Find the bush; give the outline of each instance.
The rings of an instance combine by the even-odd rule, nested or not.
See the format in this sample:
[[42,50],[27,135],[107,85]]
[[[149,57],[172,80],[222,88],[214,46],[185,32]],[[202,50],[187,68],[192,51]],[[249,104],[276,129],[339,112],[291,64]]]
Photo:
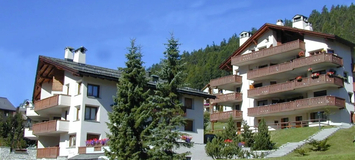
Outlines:
[[311,141],[307,143],[312,146],[310,149],[310,150],[315,151],[325,151],[329,149],[330,145],[328,143],[327,145],[327,140],[329,139],[327,139],[320,141],[319,141],[312,139],[313,140],[309,140]]
[[302,148],[299,148],[294,151],[294,152],[302,156],[308,155],[307,154],[307,150]]
[[270,139],[270,135],[268,130],[268,126],[266,124],[264,119],[262,119],[258,127],[258,133],[254,136],[255,140],[254,138],[255,141],[252,147],[253,150],[270,150],[274,148],[274,144]]
[[205,147],[206,154],[214,159],[221,159],[223,157],[222,150],[224,146],[224,141],[223,139],[219,137],[215,137],[211,142],[207,142],[206,146]]

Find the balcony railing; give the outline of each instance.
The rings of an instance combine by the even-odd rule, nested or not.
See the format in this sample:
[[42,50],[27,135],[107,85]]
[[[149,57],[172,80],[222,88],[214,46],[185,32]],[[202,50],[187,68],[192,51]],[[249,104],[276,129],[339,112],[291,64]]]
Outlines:
[[49,121],[33,124],[32,128],[33,130],[33,134],[36,135],[44,134],[57,133],[68,132],[69,126],[69,122],[67,121],[56,120],[53,120]]
[[267,57],[291,51],[296,50],[296,51],[305,50],[305,44],[304,42],[300,40],[296,40],[296,41],[289,42],[278,46],[268,48],[258,51],[246,54],[236,56],[232,58],[231,63],[232,65],[239,66],[251,63],[253,63],[252,61]]
[[329,53],[324,53],[312,56],[295,59],[291,62],[287,62],[263,68],[248,71],[247,75],[247,79],[252,80],[265,76],[270,75],[281,73],[288,71],[290,71],[296,68],[307,67],[322,63],[331,63],[335,65],[336,66],[343,66],[343,60],[342,58]]
[[70,102],[71,98],[69,95],[56,95],[49,97],[35,102],[35,107],[34,109],[36,112],[51,108],[58,106],[65,106],[69,107],[70,106]]
[[343,87],[343,81],[341,78],[337,77],[331,77],[327,75],[323,74],[324,75],[321,75],[317,78],[303,77],[301,81],[296,81],[298,80],[288,82],[280,83],[272,85],[250,89],[248,91],[248,97],[251,98],[255,98],[259,96],[261,96],[273,94],[282,92],[291,91],[296,89],[308,87],[319,86],[331,85],[335,87]]
[[59,147],[49,147],[45,148],[38,148],[37,151],[37,159],[46,158],[57,158],[59,155]]
[[212,99],[210,100],[213,104],[225,102],[238,102],[242,101],[242,93],[229,93],[227,94],[218,94],[216,95],[216,99]]
[[221,121],[225,120],[224,121],[229,119],[231,115],[233,119],[242,119],[243,117],[242,111],[232,110],[234,111],[230,111],[224,112],[214,113],[210,115],[210,121]]
[[332,96],[324,96],[322,97],[317,97],[302,99],[297,100],[293,101],[275,104],[270,105],[251,108],[248,108],[248,116],[254,117],[270,115],[277,113],[279,113],[297,110],[308,109],[323,107],[330,106],[328,107],[337,108],[344,108],[345,106],[345,101],[344,99]]
[[230,76],[226,76],[215,79],[213,79],[210,81],[210,85],[211,87],[215,87],[219,86],[233,83],[237,84],[241,84],[242,82],[242,77],[238,75],[228,75]]

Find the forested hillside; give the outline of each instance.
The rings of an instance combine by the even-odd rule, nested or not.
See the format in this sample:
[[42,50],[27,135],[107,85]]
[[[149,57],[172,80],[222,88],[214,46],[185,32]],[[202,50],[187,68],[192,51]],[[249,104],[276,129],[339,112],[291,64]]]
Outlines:
[[[187,75],[185,81],[188,87],[200,89],[204,87],[212,79],[231,74],[231,73],[219,69],[218,66],[230,56],[239,46],[239,37],[235,34],[227,41],[224,39],[218,46],[214,43],[211,45],[207,45],[206,48],[197,50],[191,52],[183,51],[182,56],[184,58],[184,62],[186,62],[186,71]],[[355,5],[351,4],[350,6],[332,6],[329,10],[325,5],[321,11],[313,10],[309,16],[309,20],[313,25],[313,30],[315,31],[337,35],[343,38],[355,43]],[[155,75],[160,68],[160,64],[155,64],[148,69]],[[287,19],[284,20],[286,26],[292,26],[292,21]],[[257,30],[253,27],[250,32],[254,32]],[[238,33],[240,31],[234,31]],[[295,15],[297,14],[295,11]]]

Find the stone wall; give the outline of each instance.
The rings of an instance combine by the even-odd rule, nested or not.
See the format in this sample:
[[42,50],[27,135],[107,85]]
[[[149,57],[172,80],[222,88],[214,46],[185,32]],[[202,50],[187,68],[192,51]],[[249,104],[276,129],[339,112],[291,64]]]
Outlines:
[[17,151],[10,153],[10,148],[8,147],[0,147],[0,159],[3,160],[36,160],[36,158],[37,150],[34,148],[28,148],[26,152],[26,150],[22,151]]

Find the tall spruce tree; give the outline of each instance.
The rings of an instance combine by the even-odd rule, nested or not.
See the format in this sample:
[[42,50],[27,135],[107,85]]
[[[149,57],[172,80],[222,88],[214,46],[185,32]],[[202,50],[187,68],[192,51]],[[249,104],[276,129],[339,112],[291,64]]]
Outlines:
[[172,150],[182,146],[191,147],[193,143],[185,142],[179,140],[183,134],[179,132],[179,128],[185,124],[185,118],[181,115],[183,112],[181,108],[184,107],[179,100],[180,96],[178,92],[178,87],[181,87],[183,82],[183,64],[181,64],[181,60],[179,52],[179,45],[177,40],[171,34],[171,37],[166,45],[166,51],[164,52],[165,58],[162,62],[162,66],[161,70],[158,74],[162,80],[162,81],[158,83],[156,87],[155,94],[151,100],[150,98],[150,102],[154,103],[156,113],[152,116],[152,123],[148,126],[152,133],[149,139],[148,144],[153,147],[148,152],[151,159],[167,160],[176,159],[184,159],[188,152],[179,154]]
[[243,133],[241,134],[242,138],[242,139],[245,143],[246,148],[247,147],[251,147],[253,145],[254,141],[254,135],[252,131],[251,129],[250,131],[250,127],[245,120],[244,122],[243,120]]
[[266,124],[264,119],[263,118],[259,124],[258,128],[258,132],[255,137],[255,142],[252,147],[254,151],[255,150],[268,150],[273,149],[274,145],[275,144],[271,142],[270,138],[271,138],[268,130],[268,126]]
[[113,106],[113,110],[109,115],[109,123],[107,123],[110,130],[111,134],[108,134],[109,140],[110,151],[105,151],[106,155],[111,159],[147,159],[147,150],[150,148],[144,143],[144,139],[146,132],[146,126],[149,122],[150,114],[153,110],[148,107],[147,99],[149,96],[149,89],[147,92],[147,82],[145,69],[142,65],[143,63],[141,59],[142,56],[140,48],[135,45],[135,40],[131,40],[131,45],[128,49],[128,53],[126,55],[127,60],[126,64],[126,68],[120,68],[121,72],[121,76],[117,85],[117,92],[114,101],[116,105]]
[[228,139],[238,142],[236,143],[240,142],[240,138],[238,134],[236,133],[238,132],[236,124],[231,115],[228,120],[227,126],[222,132],[219,136],[223,138],[224,140]]

